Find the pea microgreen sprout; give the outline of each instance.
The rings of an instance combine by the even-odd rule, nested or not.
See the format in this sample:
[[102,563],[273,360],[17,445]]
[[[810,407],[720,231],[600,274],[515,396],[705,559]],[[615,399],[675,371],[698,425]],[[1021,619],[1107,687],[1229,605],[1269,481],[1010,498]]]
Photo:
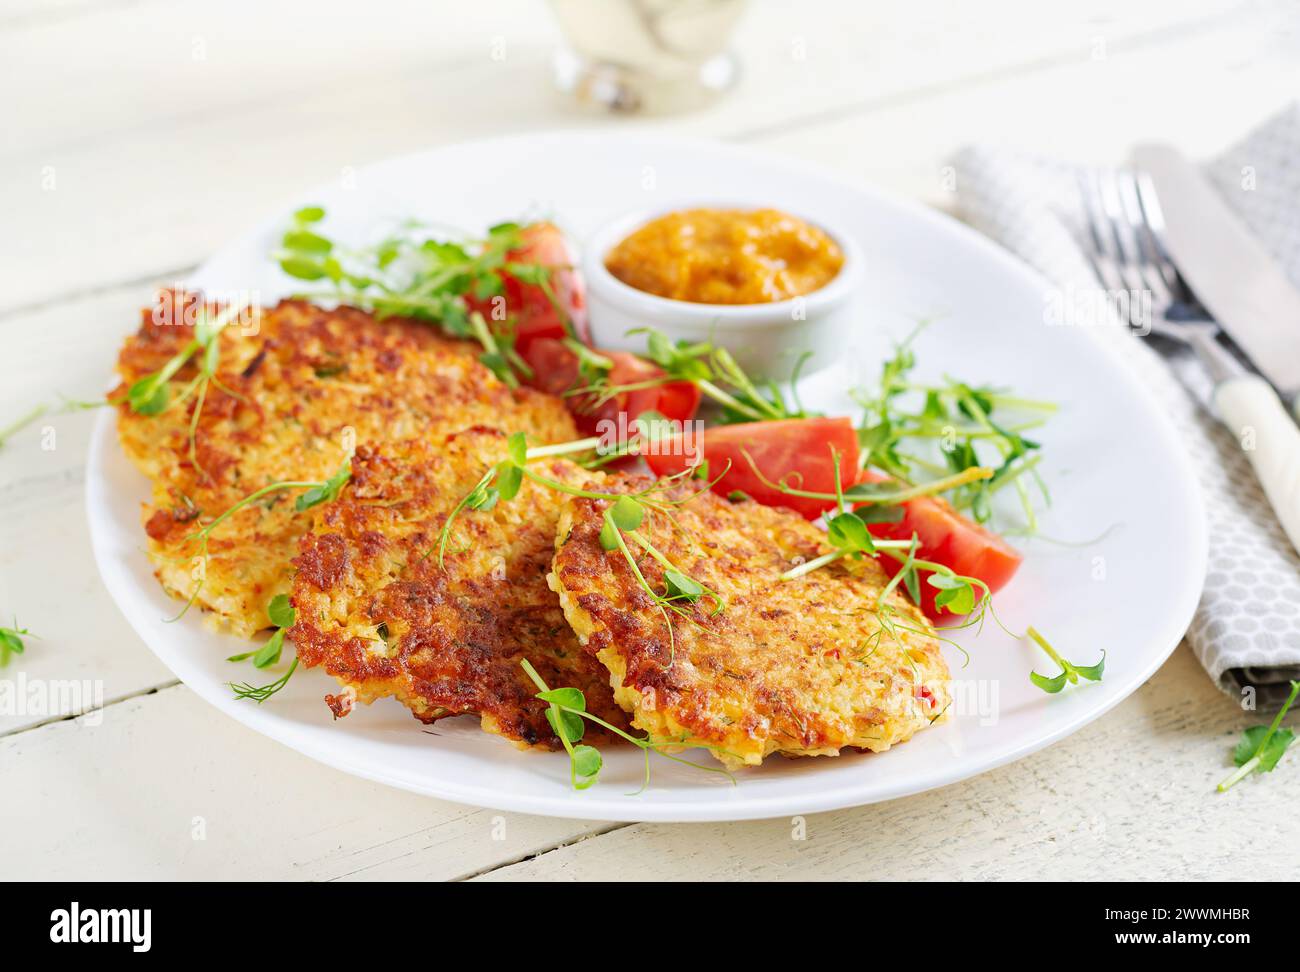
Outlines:
[[663,375],[637,382],[613,385],[608,382],[609,367],[601,368],[598,362],[590,362],[584,371],[580,354],[580,375],[586,383],[570,390],[567,395],[591,395],[596,406],[620,394],[681,381],[695,383],[702,393],[722,406],[723,423],[806,417],[811,414],[803,410],[794,389],[799,372],[809,355],[803,355],[797,360],[790,381],[789,402],[776,382],[766,381],[762,387],[749,377],[727,350],[710,342],[673,341],[652,327],[631,330],[630,335],[645,334],[647,342],[646,357],[664,371]]
[[[871,393],[857,389],[852,396],[865,410],[864,424],[859,430],[862,464],[878,468],[901,481],[920,481],[923,477],[957,473],[974,466],[993,465],[993,476],[946,489],[955,508],[966,510],[979,522],[986,522],[992,514],[991,496],[1010,484],[1017,490],[1029,530],[1036,529],[1036,514],[1024,481],[1026,473],[1034,479],[1045,501],[1051,500],[1036,468],[1041,459],[1039,445],[1022,434],[1041,425],[1056,407],[1053,403],[1014,397],[998,389],[976,386],[945,376],[943,384],[927,385],[911,381],[910,374],[916,363],[911,343],[924,324],[897,347],[893,356],[883,363],[878,389]],[[941,454],[939,461],[906,450],[909,445],[926,441],[939,441]],[[1000,419],[1003,412],[1030,414],[1036,416],[1013,424]],[[919,405],[904,407],[903,400],[908,395],[919,396]],[[986,463],[981,453],[991,450],[997,454],[996,463]]]
[[1291,729],[1280,728],[1280,724],[1292,705],[1300,694],[1300,681],[1290,681],[1291,690],[1286,701],[1270,725],[1266,727],[1261,725],[1247,728],[1234,750],[1233,756],[1237,769],[1217,786],[1218,792],[1225,792],[1250,774],[1258,772],[1271,772],[1294,741],[1295,735]]
[[[665,749],[681,745],[685,741],[655,741],[649,735],[637,738],[586,710],[584,694],[579,689],[568,687],[551,689],[527,659],[521,659],[520,664],[529,678],[539,690],[535,697],[548,703],[546,718],[570,757],[571,783],[576,790],[584,790],[595,784],[603,764],[600,752],[594,747],[580,743],[585,731],[584,720],[590,721],[641,749],[645,756],[645,771],[641,792],[650,784],[650,752],[654,751],[671,760],[703,771],[725,775],[735,785],[735,777],[726,768],[706,766],[666,753]],[[720,747],[705,746],[712,750],[726,753]]]
[[[490,510],[501,500],[509,501],[516,496],[525,477],[549,488],[579,496],[601,499],[616,499],[618,495],[578,489],[540,475],[526,468],[528,464],[547,457],[572,456],[605,451],[607,447],[603,437],[595,436],[563,443],[528,447],[524,433],[511,434],[507,440],[507,457],[485,471],[470,491],[458,501],[449,514],[440,532],[438,546],[439,566],[444,567],[446,551],[455,521],[466,509],[485,511]],[[626,441],[618,444],[613,451],[620,455],[634,453],[647,436],[642,420],[638,418],[638,432]]]
[[[768,487],[790,495],[834,502],[837,513],[826,517],[829,542],[836,547],[834,551],[799,565],[781,575],[781,580],[791,580],[847,556],[873,555],[878,551],[899,551],[907,548],[911,542],[904,540],[879,540],[870,535],[867,524],[875,522],[897,521],[899,514],[889,509],[910,500],[967,482],[991,476],[992,470],[981,467],[973,467],[941,480],[914,486],[892,482],[858,483],[845,490],[840,483],[840,464],[838,452],[832,448],[832,459],[835,471],[836,493],[827,493],[802,489],[789,485],[798,473],[785,476],[781,482],[773,481],[762,472],[751,454],[745,449],[742,454],[759,480]],[[855,502],[871,504],[859,510],[846,510],[847,504]]]
[[0,668],[6,667],[12,655],[23,654],[25,649],[24,637],[33,637],[28,629],[19,627],[15,617],[11,627],[0,626]]
[[[664,618],[675,651],[675,639],[669,611],[697,624],[694,613],[683,606],[707,598],[714,603],[710,618],[725,609],[725,601],[718,593],[689,577],[638,531],[648,510],[669,515],[669,507],[687,502],[698,493],[670,500],[660,495],[680,479],[690,475],[690,470],[632,493],[613,493],[576,487],[536,472],[528,466],[537,459],[591,450],[600,446],[601,440],[597,437],[528,449],[524,433],[514,433],[507,438],[507,456],[486,471],[467,494],[460,499],[450,512],[441,529],[437,547],[440,568],[445,569],[445,558],[454,523],[466,509],[484,511],[494,508],[498,502],[509,502],[517,495],[525,479],[550,490],[578,497],[608,501],[611,505],[605,512],[600,541],[605,550],[619,550],[624,556],[640,586],[654,602]],[[646,578],[635,556],[624,538],[624,534],[664,568],[664,590],[660,593]],[[638,442],[651,433],[639,424],[636,438]],[[711,484],[706,484],[699,492],[707,490]]]
[[277,663],[280,659],[287,630],[295,623],[295,611],[286,594],[279,594],[272,599],[267,608],[268,617],[277,629],[261,648],[255,651],[230,656],[226,661],[237,662],[252,658],[254,667],[261,669]]
[[523,226],[505,222],[490,228],[484,238],[459,242],[431,237],[425,225],[411,220],[373,247],[345,248],[322,234],[320,226],[326,211],[315,205],[298,210],[281,239],[281,245],[274,255],[285,273],[299,280],[322,283],[327,289],[301,296],[338,300],[383,316],[399,315],[429,321],[451,336],[475,340],[483,347],[479,360],[512,387],[519,383],[515,374],[530,375],[531,371],[515,350],[511,321],[495,322],[491,328],[482,315],[472,311],[468,300],[487,301],[504,293],[503,273],[540,288],[571,330],[569,315],[556,298],[550,279],[557,267],[506,260],[507,254],[524,245]]
[[254,686],[249,683],[228,683],[234,694],[234,698],[238,700],[251,700],[260,704],[274,695],[284,688],[298,667],[298,659],[295,657],[284,675],[272,682],[261,686]]
[[[725,609],[726,603],[720,594],[686,575],[637,530],[645,516],[644,502],[631,495],[621,495],[605,510],[599,540],[603,549],[621,553],[643,591],[652,599],[663,618],[668,630],[670,643],[670,666],[675,659],[675,634],[668,611],[698,625],[693,612],[682,606],[683,602],[693,606],[703,598],[713,600],[713,608],[708,617],[715,617]],[[665,592],[660,593],[646,578],[624,537],[630,539],[662,566]]]
[[199,375],[189,383],[181,397],[181,402],[215,375],[219,350],[218,338],[225,325],[243,310],[243,306],[231,304],[226,307],[214,317],[209,318],[205,308],[200,308],[200,317],[195,326],[195,336],[159,369],[138,379],[129,386],[124,397],[109,404],[116,404],[125,401],[136,414],[151,416],[159,414],[173,404],[170,397],[170,382],[183,367],[199,352],[203,352]]
[[1105,653],[1103,649],[1101,661],[1091,666],[1077,666],[1062,657],[1032,625],[1025,633],[1033,641],[1055,662],[1061,667],[1061,672],[1053,678],[1030,672],[1030,678],[1034,685],[1051,694],[1059,693],[1067,683],[1077,684],[1080,678],[1095,682],[1102,680],[1104,669]]

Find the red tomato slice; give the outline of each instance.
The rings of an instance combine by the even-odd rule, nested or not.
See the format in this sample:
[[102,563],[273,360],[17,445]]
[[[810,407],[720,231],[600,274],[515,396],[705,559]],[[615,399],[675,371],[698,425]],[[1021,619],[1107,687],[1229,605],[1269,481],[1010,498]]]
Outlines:
[[[599,404],[591,396],[577,395],[566,396],[566,401],[580,430],[586,435],[603,434],[608,427],[600,424],[606,420],[618,426],[620,413],[625,413],[621,430],[630,431],[636,418],[647,411],[657,411],[669,419],[684,422],[694,417],[701,398],[699,389],[692,382],[671,382],[621,393]],[[551,338],[536,338],[521,353],[535,374],[527,383],[540,390],[560,396],[581,382],[577,357],[562,341]],[[607,377],[611,385],[628,385],[652,381],[664,375],[663,369],[627,351],[597,351],[614,363]]]
[[502,271],[504,305],[494,304],[496,297],[481,301],[468,299],[471,309],[480,311],[489,322],[501,319],[502,311],[516,322],[516,349],[522,354],[531,342],[540,338],[561,338],[570,334],[565,318],[572,322],[576,336],[587,342],[588,334],[584,283],[578,269],[577,254],[562,231],[552,223],[534,223],[521,229],[522,245],[507,254],[507,262],[532,263],[557,268],[549,280],[556,300],[554,304],[540,285],[522,282]]
[[[832,448],[840,457],[840,485],[846,490],[856,481],[859,451],[856,432],[849,418],[810,418],[747,423],[705,429],[700,447],[711,479],[720,476],[712,489],[723,496],[740,490],[764,505],[786,507],[811,520],[836,505],[831,501],[789,495],[765,483],[755,472],[755,466],[769,482],[777,483],[787,479],[790,487],[832,495],[836,491]],[[666,450],[677,454],[647,455],[645,459],[656,476],[679,474],[701,457],[685,455],[685,447]],[[752,466],[746,454],[753,458]]]
[[[999,591],[1012,578],[1022,561],[1022,555],[994,533],[962,515],[946,501],[937,497],[921,497],[905,503],[903,520],[896,523],[875,523],[868,525],[872,534],[884,539],[910,539],[914,533],[918,539],[918,558],[944,564],[958,574],[977,578],[987,584],[991,592]],[[955,617],[947,608],[937,608],[934,603],[938,590],[925,582],[929,572],[920,572],[923,612],[933,620]],[[862,471],[860,481],[877,482],[887,478],[870,470]],[[882,555],[880,562],[892,576],[901,565]]]

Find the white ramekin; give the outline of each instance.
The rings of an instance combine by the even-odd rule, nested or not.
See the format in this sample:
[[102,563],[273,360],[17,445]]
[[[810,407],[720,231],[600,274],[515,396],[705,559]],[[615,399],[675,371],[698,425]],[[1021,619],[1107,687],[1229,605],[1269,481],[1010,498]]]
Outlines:
[[802,297],[773,303],[738,305],[709,305],[670,299],[640,291],[620,281],[607,270],[604,260],[611,249],[631,233],[656,217],[678,210],[698,207],[758,209],[758,205],[697,202],[662,209],[630,213],[608,223],[590,237],[584,245],[583,269],[588,291],[588,306],[594,346],[616,350],[644,351],[645,335],[627,335],[630,330],[647,327],[658,329],[674,340],[711,341],[727,348],[752,377],[786,380],[801,354],[812,352],[802,371],[806,374],[835,363],[844,338],[851,334],[863,274],[860,250],[850,236],[838,231],[830,220],[807,218],[838,242],[845,260],[837,276],[820,289]]

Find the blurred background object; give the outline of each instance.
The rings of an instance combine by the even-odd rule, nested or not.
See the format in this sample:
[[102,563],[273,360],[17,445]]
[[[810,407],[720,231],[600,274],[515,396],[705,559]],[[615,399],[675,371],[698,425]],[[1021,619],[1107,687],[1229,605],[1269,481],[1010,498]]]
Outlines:
[[663,114],[702,107],[735,84],[739,68],[737,58],[726,48],[747,0],[551,0],[567,43],[556,55],[555,77],[560,89],[573,95],[581,106],[618,113]]

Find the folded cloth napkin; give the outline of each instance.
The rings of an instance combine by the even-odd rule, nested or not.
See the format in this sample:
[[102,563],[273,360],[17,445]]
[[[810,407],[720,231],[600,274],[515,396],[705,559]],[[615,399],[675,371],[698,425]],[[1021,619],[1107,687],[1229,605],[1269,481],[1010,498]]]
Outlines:
[[[1136,338],[1121,326],[1093,328],[1099,338],[1119,344],[1125,360],[1155,395],[1180,431],[1198,474],[1207,509],[1211,550],[1205,590],[1186,639],[1213,680],[1233,697],[1251,696],[1260,708],[1277,708],[1285,701],[1291,679],[1300,678],[1300,559],[1280,527],[1237,440],[1210,414],[1210,381],[1190,352]],[[1078,240],[1084,216],[1079,187],[1080,167],[989,147],[963,148],[952,161],[960,217],[1014,252],[1070,294],[1094,290],[1099,286]],[[1210,180],[1300,288],[1300,105],[1296,103],[1204,167]]]

